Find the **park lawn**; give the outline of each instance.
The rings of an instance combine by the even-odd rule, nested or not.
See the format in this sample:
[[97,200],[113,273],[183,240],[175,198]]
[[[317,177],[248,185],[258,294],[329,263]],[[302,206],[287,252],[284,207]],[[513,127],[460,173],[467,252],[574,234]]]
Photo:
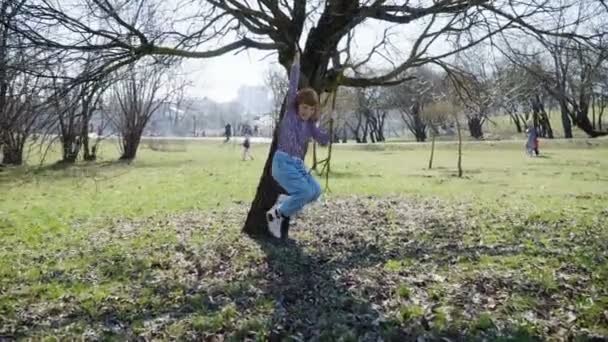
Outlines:
[[[433,170],[427,170],[429,144],[349,145],[335,147],[329,187],[332,191],[295,221],[291,243],[274,244],[245,237],[239,232],[266,158],[268,145],[253,145],[254,162],[241,162],[239,145],[204,142],[175,142],[176,152],[153,151],[144,143],[136,161],[130,164],[112,163],[118,154],[113,144],[103,145],[100,162],[56,169],[52,165],[0,170],[0,337],[37,338],[50,335],[62,339],[82,336],[93,339],[149,337],[162,339],[227,337],[264,339],[270,336],[299,336],[304,339],[400,339],[416,336],[474,339],[478,338],[565,339],[608,335],[608,244],[608,140],[541,141],[542,158],[525,158],[521,143],[466,143],[463,156],[464,178],[455,177],[456,144],[438,143]],[[57,158],[55,150],[46,159]]]

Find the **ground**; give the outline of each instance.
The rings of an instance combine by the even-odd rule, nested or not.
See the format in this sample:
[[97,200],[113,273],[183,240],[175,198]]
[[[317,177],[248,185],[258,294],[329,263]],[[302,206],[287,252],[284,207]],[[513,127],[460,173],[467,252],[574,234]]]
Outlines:
[[464,179],[455,177],[455,144],[439,144],[433,170],[427,170],[429,144],[397,144],[336,147],[329,187],[332,191],[295,220],[289,241],[253,240],[240,231],[269,146],[254,145],[254,162],[240,162],[239,146],[214,142],[173,142],[170,148],[144,145],[137,160],[130,165],[109,162],[118,155],[111,142],[104,145],[100,162],[59,169],[49,166],[0,170],[0,338],[153,339],[220,340],[224,339],[361,340],[506,340],[590,340],[608,337],[608,140],[543,141],[543,158],[525,158],[521,142],[466,143],[463,157]]

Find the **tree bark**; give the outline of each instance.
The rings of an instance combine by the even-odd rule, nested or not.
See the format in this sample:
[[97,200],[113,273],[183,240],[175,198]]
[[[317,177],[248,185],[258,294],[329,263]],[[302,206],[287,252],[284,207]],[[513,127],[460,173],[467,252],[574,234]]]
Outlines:
[[573,137],[572,132],[572,126],[571,121],[569,115],[569,110],[563,100],[560,103],[561,115],[562,123],[564,131],[564,137],[568,139],[572,138]]
[[83,130],[81,134],[82,145],[83,153],[83,159],[86,161],[96,161],[97,143],[90,147],[89,132],[89,125],[86,125],[86,127],[83,126]]
[[96,161],[97,144],[95,144],[91,147],[89,143],[90,143],[89,139],[88,134],[82,136],[83,141],[82,145],[83,149],[83,159],[86,161]]
[[591,123],[592,121],[592,127],[594,131],[596,128],[596,98],[594,95],[592,98],[591,111],[592,109],[592,118]]
[[431,130],[432,140],[431,148],[431,152],[429,160],[428,168],[431,169],[432,169],[434,155],[435,141],[436,135],[432,128]]
[[22,165],[23,161],[23,144],[14,144],[6,143],[2,146],[3,154],[2,164],[7,165],[16,165],[14,166]]
[[367,143],[368,127],[367,121],[366,123],[362,125],[363,127],[362,137],[361,142],[363,143]]
[[[265,214],[276,202],[278,196],[282,193],[287,194],[272,176],[272,160],[275,152],[278,146],[278,133],[280,125],[277,124],[273,132],[273,137],[268,156],[265,163],[260,181],[258,185],[254,199],[252,203],[242,231],[253,236],[269,236],[268,228]],[[287,221],[282,230],[282,237],[287,239],[289,223]],[[284,100],[281,111],[279,123],[284,114],[286,104]]]
[[417,142],[425,142],[427,137],[426,130],[426,126],[422,120],[419,114],[414,115],[414,134]]
[[385,137],[384,130],[386,115],[386,113],[383,113],[378,119],[378,137],[379,141],[384,142],[385,142],[386,138]]
[[61,163],[65,163],[72,164],[76,162],[81,147],[81,143],[79,137],[75,135],[70,133],[62,134],[62,140],[61,138],[62,146],[62,158]]
[[608,135],[608,132],[601,132],[594,129],[589,119],[588,114],[586,109],[578,109],[576,112],[576,126],[582,130],[586,133],[592,138]]
[[316,142],[313,141],[313,164],[312,162],[311,170],[317,171],[317,166],[318,162],[317,157],[317,148]]
[[368,118],[366,125],[366,132],[369,128],[369,136],[372,143],[376,143],[375,133],[375,129],[373,124]]
[[472,137],[476,139],[482,139],[483,137],[482,124],[481,119],[479,116],[475,115],[468,118],[468,125],[471,137]]
[[459,121],[457,118],[456,123],[456,124],[458,132],[458,158],[457,163],[458,173],[458,177],[462,177],[463,176],[462,163],[462,137],[461,126]]
[[516,114],[512,115],[511,113],[510,116],[516,128],[517,133],[523,133],[520,120],[518,115]]
[[135,159],[137,152],[141,139],[141,135],[143,132],[143,128],[135,132],[132,132],[123,137],[123,152],[119,160],[127,161],[131,161]]

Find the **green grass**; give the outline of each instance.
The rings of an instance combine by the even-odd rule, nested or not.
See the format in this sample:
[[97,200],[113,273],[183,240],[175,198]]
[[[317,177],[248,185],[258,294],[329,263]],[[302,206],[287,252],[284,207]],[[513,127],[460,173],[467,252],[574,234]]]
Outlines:
[[[318,286],[306,280],[312,269],[322,269],[320,286],[327,286],[339,299],[341,314],[315,313],[325,318],[316,327],[322,336],[350,338],[363,337],[348,321],[358,315],[365,318],[368,302],[378,300],[389,320],[377,328],[392,336],[415,331],[423,316],[437,332],[464,331],[475,337],[491,336],[507,317],[536,334],[540,323],[529,320],[530,312],[545,311],[567,322],[570,313],[555,308],[557,304],[572,308],[577,319],[570,323],[598,334],[608,334],[603,303],[608,303],[608,269],[604,253],[608,236],[608,139],[541,141],[543,158],[526,158],[521,142],[465,143],[463,160],[464,178],[455,177],[456,147],[453,143],[438,143],[433,170],[426,169],[430,144],[336,145],[327,199],[352,203],[351,196],[373,196],[403,199],[421,204],[405,215],[399,208],[363,204],[381,218],[373,218],[357,233],[364,242],[355,252],[375,241],[376,251],[372,250],[351,271],[371,281],[342,286],[333,282],[347,273],[327,269],[344,251],[331,245],[355,241],[348,230],[321,242],[313,229],[301,229],[293,235],[303,250],[259,245],[238,232],[267,156],[267,145],[253,145],[254,162],[241,162],[239,146],[197,142],[177,143],[173,152],[153,151],[145,143],[132,164],[113,163],[119,154],[109,141],[102,148],[100,162],[59,169],[51,167],[58,151],[51,151],[43,167],[5,168],[0,175],[0,336],[31,338],[50,337],[75,338],[92,329],[96,338],[133,338],[143,336],[167,339],[188,336],[202,338],[221,333],[236,338],[266,338],[280,316],[277,301],[291,291]],[[479,289],[479,281],[485,279],[483,296],[496,296],[496,304],[472,302],[476,315],[466,315],[459,289]],[[297,297],[285,307],[302,322],[311,317],[309,304],[298,302]],[[453,255],[449,248],[431,253],[424,251],[444,242],[481,250]],[[294,281],[276,284],[267,279],[267,267]],[[317,206],[308,214],[323,223],[324,208]],[[429,317],[428,303],[440,304],[441,310]],[[310,290],[319,302],[328,293]],[[422,275],[433,275],[432,280],[411,280]],[[374,300],[367,291],[386,293]],[[33,165],[39,163],[34,152],[28,161]],[[408,241],[420,245],[411,253]],[[350,265],[350,258],[338,262]]]

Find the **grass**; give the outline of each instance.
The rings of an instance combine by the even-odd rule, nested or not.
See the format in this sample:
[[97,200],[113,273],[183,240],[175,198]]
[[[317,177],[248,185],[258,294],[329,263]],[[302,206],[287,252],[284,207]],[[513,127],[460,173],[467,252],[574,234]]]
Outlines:
[[[437,336],[458,334],[465,339],[512,336],[559,338],[561,329],[541,329],[554,321],[537,313],[549,314],[581,337],[584,329],[602,337],[608,334],[604,303],[608,303],[608,270],[605,253],[608,235],[608,140],[541,141],[543,158],[526,158],[520,142],[466,143],[464,151],[464,178],[455,177],[455,144],[438,143],[433,170],[426,170],[429,144],[337,145],[333,159],[328,208],[316,204],[295,227],[295,246],[277,246],[244,238],[239,231],[247,206],[253,196],[269,146],[253,145],[254,162],[240,162],[238,145],[195,142],[181,143],[176,148],[150,149],[144,144],[135,163],[114,163],[118,153],[109,142],[102,147],[100,162],[59,169],[48,163],[40,167],[7,168],[0,171],[0,338],[67,338],[132,339],[136,337],[200,339],[215,336],[266,339],[275,335],[316,338],[373,339],[372,331],[398,341],[412,334]],[[372,305],[377,305],[384,318],[379,326]],[[359,331],[352,322],[370,322]],[[49,160],[57,159],[57,151],[51,151]],[[365,200],[369,195],[381,200]]]

